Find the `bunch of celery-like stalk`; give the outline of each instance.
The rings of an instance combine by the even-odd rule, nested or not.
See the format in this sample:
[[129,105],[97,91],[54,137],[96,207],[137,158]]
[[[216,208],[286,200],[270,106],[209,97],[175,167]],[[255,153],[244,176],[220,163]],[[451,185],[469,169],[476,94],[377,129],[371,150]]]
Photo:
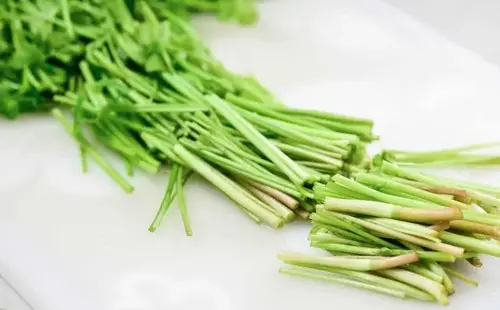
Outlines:
[[[182,188],[193,173],[201,175],[224,193],[253,220],[274,227],[280,227],[298,216],[312,221],[311,245],[329,251],[334,256],[322,257],[285,253],[279,254],[282,260],[303,269],[291,269],[284,272],[330,280],[404,297],[447,303],[447,296],[454,291],[450,276],[467,278],[445,265],[464,258],[477,267],[481,264],[477,254],[500,255],[500,248],[493,239],[498,238],[500,190],[483,186],[428,176],[405,170],[383,159],[396,158],[396,152],[381,154],[373,163],[365,151],[366,145],[376,139],[372,132],[373,123],[369,120],[310,110],[292,109],[282,103],[253,77],[233,74],[220,63],[198,37],[187,17],[195,11],[215,12],[220,18],[249,23],[257,17],[251,1],[224,0],[214,1],[190,0],[181,1],[66,0],[0,1],[0,113],[12,119],[22,112],[51,109],[53,115],[76,140],[81,153],[82,170],[87,172],[87,159],[92,158],[125,192],[133,192],[133,186],[96,150],[92,137],[121,156],[130,176],[136,168],[155,175],[163,164],[171,167],[166,193],[150,228],[154,232],[176,198],[188,236],[193,234]],[[440,160],[456,154],[449,151],[438,155]]]
[[500,189],[482,185],[445,179],[406,170],[386,161],[381,161],[372,171],[359,171],[352,174],[352,179],[337,174],[326,184],[317,183],[314,188],[315,198],[321,203],[310,217],[313,224],[309,238],[312,247],[328,250],[332,256],[318,256],[293,253],[280,253],[279,258],[293,267],[280,269],[284,273],[328,280],[371,290],[403,298],[407,297],[423,300],[436,300],[442,304],[448,304],[448,298],[455,290],[450,277],[456,277],[477,287],[477,283],[451,268],[449,264],[459,260],[466,260],[472,265],[478,267],[482,265],[478,255],[485,254],[500,257],[500,214]]

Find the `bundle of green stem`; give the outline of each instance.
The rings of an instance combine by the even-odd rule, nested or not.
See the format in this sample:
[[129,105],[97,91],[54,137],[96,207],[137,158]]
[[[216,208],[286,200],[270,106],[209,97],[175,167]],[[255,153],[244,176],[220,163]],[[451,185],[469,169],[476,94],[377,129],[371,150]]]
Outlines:
[[[365,144],[373,140],[372,121],[321,112],[288,108],[253,78],[231,73],[213,56],[187,21],[168,10],[157,9],[158,3],[153,1],[50,1],[7,1],[2,18],[6,61],[2,65],[9,70],[0,73],[7,101],[1,105],[0,111],[13,118],[26,107],[35,108],[50,103],[54,108],[52,113],[78,142],[81,151],[83,171],[87,171],[87,156],[91,157],[128,193],[134,188],[94,149],[87,129],[103,144],[123,157],[129,175],[137,167],[151,174],[157,173],[163,164],[171,164],[173,168],[163,201],[150,230],[155,231],[175,197],[180,194],[191,170],[200,174],[228,196],[255,221],[278,228],[298,215],[307,218],[314,205],[312,187],[315,182],[329,180],[331,176],[350,167],[365,163]],[[191,233],[183,197],[180,199],[187,233]],[[31,99],[33,93],[38,101],[24,105],[21,98]],[[66,117],[65,109],[72,112],[72,121]]]
[[475,267],[483,265],[477,255],[482,254],[500,257],[500,217],[497,212],[500,205],[500,189],[474,183],[445,179],[404,169],[385,160],[369,172],[361,171],[352,174],[352,179],[337,174],[326,184],[317,183],[314,187],[315,199],[321,203],[310,217],[313,225],[309,238],[311,247],[327,250],[332,256],[318,256],[293,253],[280,253],[278,257],[293,268],[280,270],[285,273],[326,280],[363,288],[403,298],[407,297],[423,300],[436,300],[443,304],[448,304],[448,298],[455,290],[449,277],[456,277],[474,285],[478,285],[448,265],[459,260],[466,260]]

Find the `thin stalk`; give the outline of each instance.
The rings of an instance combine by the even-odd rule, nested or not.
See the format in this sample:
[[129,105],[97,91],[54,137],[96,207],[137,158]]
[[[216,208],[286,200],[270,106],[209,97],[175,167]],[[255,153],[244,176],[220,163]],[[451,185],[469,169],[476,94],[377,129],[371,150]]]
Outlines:
[[293,144],[303,149],[317,153],[322,154],[329,157],[334,158],[340,159],[347,158],[349,154],[348,150],[342,147],[338,147],[338,150],[334,151],[330,151],[319,148],[304,144],[296,143]]
[[133,164],[131,160],[125,157],[123,157],[123,160],[126,172],[128,176],[132,177],[134,174],[134,170]]
[[444,277],[438,274],[434,273],[428,269],[419,265],[415,264],[411,264],[401,267],[410,271],[425,277],[435,282],[442,284],[444,280]]
[[468,250],[480,253],[488,254],[493,256],[500,257],[500,246],[497,244],[490,241],[485,241],[453,233],[443,231],[439,233],[439,237],[445,242],[458,246],[462,247]]
[[163,198],[159,209],[152,223],[149,228],[149,232],[155,232],[157,228],[160,224],[170,207],[173,201],[174,188],[178,179],[179,169],[180,171],[180,165],[174,165],[170,173],[168,184]]
[[355,175],[355,180],[363,184],[367,185],[376,186],[377,189],[384,187],[390,188],[400,192],[406,193],[426,200],[446,207],[456,207],[462,209],[467,209],[470,207],[463,203],[450,199],[445,198],[439,195],[435,194],[404,184],[393,181],[388,178],[381,177],[373,174],[363,173],[359,173]]
[[443,284],[448,294],[449,295],[453,294],[455,291],[453,284],[447,273],[446,273],[442,267],[442,266],[435,262],[431,261],[432,262],[427,262],[428,265],[431,270],[432,271],[437,274],[443,277]]
[[81,162],[81,169],[82,173],[87,173],[88,171],[88,165],[87,152],[85,147],[81,146],[79,147]]
[[455,197],[455,199],[466,204],[469,204],[471,199],[466,190],[449,187],[441,186],[436,186],[418,182],[403,178],[391,175],[385,175],[384,173],[383,177],[397,182],[403,184],[404,184],[420,189],[424,190],[424,191],[436,194],[442,194],[451,195]]
[[133,113],[180,113],[185,112],[206,111],[210,110],[206,107],[197,105],[175,104],[135,104],[131,105],[127,104],[114,104],[112,108],[115,112]]
[[377,271],[378,273],[386,277],[411,285],[420,289],[428,293],[434,297],[440,304],[444,305],[448,305],[449,301],[448,300],[446,291],[443,285],[440,284],[427,278],[409,271],[393,268],[395,269]]
[[271,196],[285,205],[289,208],[293,210],[297,209],[299,204],[297,200],[283,192],[269,186],[258,183],[259,182],[248,181],[249,184]]
[[315,214],[314,220],[319,220],[331,226],[335,226],[352,232],[377,245],[394,249],[396,246],[364,230],[362,226],[355,223],[351,221],[346,221],[337,217],[333,216],[329,212],[317,207],[317,211]]
[[[85,148],[86,153],[93,158],[100,167],[127,193],[131,193],[134,189],[132,185],[131,185],[121,176],[119,172],[114,169],[89,143],[85,140],[80,141],[80,147]],[[72,124],[70,123],[59,109],[53,109],[52,112],[53,116],[60,122],[68,133],[76,139],[74,133]]]
[[242,134],[258,149],[263,153],[282,170],[283,173],[289,177],[292,182],[300,186],[309,181],[309,176],[292,160],[277,148],[273,145],[246,120],[239,114],[226,102],[216,96],[206,96],[205,99],[216,111],[222,115]]
[[394,256],[415,253],[422,259],[444,262],[453,262],[456,260],[454,256],[446,253],[427,251],[421,251],[403,250],[383,248],[370,248],[345,244],[339,244],[327,242],[322,242],[312,241],[311,246],[322,249],[345,253],[362,255],[377,256]]
[[365,125],[369,126],[373,126],[373,121],[368,119],[358,118],[337,114],[327,113],[323,111],[318,111],[312,110],[291,108],[287,107],[275,106],[270,106],[271,109],[287,114],[294,115],[305,116],[333,121],[342,123],[355,124]]
[[309,168],[316,169],[319,171],[326,173],[332,174],[338,171],[342,167],[343,163],[338,163],[341,165],[334,165],[327,163],[318,162],[312,161],[297,160],[296,163]]
[[177,190],[177,198],[178,204],[182,219],[186,235],[188,236],[192,236],[192,229],[189,216],[188,214],[186,202],[185,201],[183,183],[184,185],[184,175],[183,170],[185,169],[181,166],[179,166],[179,170],[177,176],[176,188]]
[[285,224],[291,222],[295,217],[295,213],[278,201],[272,197],[263,192],[258,189],[247,184],[242,184],[244,188],[245,188],[257,198],[265,204],[272,208],[275,212],[277,214],[285,220]]
[[[313,146],[318,148],[323,149],[334,152],[338,150],[338,146],[335,144],[335,140],[331,140],[318,137],[314,136],[315,135],[306,134],[293,128],[285,127],[278,125],[262,121],[260,118],[252,113],[244,113],[244,117],[254,124],[259,128],[271,131],[292,141]],[[351,142],[347,141],[348,145]],[[339,141],[345,141],[344,139]]]
[[352,278],[381,287],[386,287],[386,288],[404,292],[408,296],[419,300],[426,301],[433,301],[436,299],[427,293],[420,290],[412,286],[405,284],[401,282],[389,279],[373,274],[374,273],[356,271],[338,268],[328,267],[316,265],[300,264],[291,263],[292,265],[324,271],[332,273],[339,274]]
[[[372,249],[374,249],[372,245],[345,238],[329,233],[324,232],[322,233],[318,233],[312,234],[308,237],[311,242],[311,246],[314,242],[315,245],[330,244],[341,244],[354,246],[365,247]],[[375,255],[373,254],[368,254],[371,255]]]
[[392,164],[388,162],[384,161],[381,166],[382,172],[392,175],[428,184],[428,185],[450,187],[450,186],[457,187],[464,190],[471,191],[482,191],[488,193],[492,195],[500,195],[500,189],[481,184],[478,184],[470,182],[466,182],[440,177],[431,176],[401,168],[396,165]]
[[[413,223],[394,220],[382,218],[372,218],[370,219],[364,219],[367,221],[398,231],[406,234],[411,235],[425,239],[437,243],[441,243],[441,239],[437,238],[438,233],[435,231],[419,225]],[[432,232],[430,235],[428,231]]]
[[284,143],[277,141],[273,141],[271,142],[287,155],[299,158],[306,159],[318,162],[322,162],[328,164],[339,167],[342,167],[343,161],[336,158],[332,158],[319,153],[308,150],[303,149],[294,145]]
[[206,163],[201,159],[187,150],[181,144],[176,144],[173,149],[176,154],[181,158],[195,171],[216,186],[230,198],[256,216],[264,222],[272,227],[277,228],[283,226],[283,220],[273,213],[267,210],[255,202],[242,192],[243,190],[240,186]]
[[333,182],[329,182],[328,184],[327,182],[326,188],[330,193],[334,193],[343,197],[348,198],[360,200],[373,200],[368,196],[364,195],[356,191],[349,188]]
[[290,269],[280,268],[279,271],[280,273],[299,276],[309,278],[337,283],[351,286],[364,289],[386,294],[395,297],[402,298],[402,299],[406,297],[406,294],[404,292],[396,290],[365,283],[363,282],[341,277],[336,277],[331,275],[327,275],[316,273],[309,271],[301,269]]
[[251,167],[239,165],[230,160],[207,151],[200,151],[204,158],[218,165],[223,167],[229,171],[233,173],[253,180],[278,189],[282,191],[295,197],[302,197],[303,193],[299,192],[297,189],[293,188],[293,184],[288,181],[273,175],[267,175],[253,169]]
[[397,150],[384,150],[384,153],[387,153],[395,157],[399,161],[401,160],[413,162],[426,162],[431,161],[442,160],[452,158],[458,155],[462,152],[471,151],[499,146],[500,144],[499,142],[488,142],[490,143],[473,144],[454,148],[450,148],[432,151],[422,152],[412,152]]
[[370,241],[350,231],[340,228],[331,225],[317,214],[313,212],[310,216],[310,218],[315,226],[323,228],[330,232],[340,236],[348,239],[353,240],[364,243],[369,243]]
[[[337,132],[332,130],[312,128],[283,121],[278,120],[268,117],[252,113],[245,110],[238,109],[242,114],[245,118],[249,118],[253,122],[255,122],[262,126],[264,126],[271,130],[276,127],[285,128],[289,130],[293,130],[309,135],[313,137],[317,137],[328,140],[346,140],[355,143],[361,141],[357,135]],[[249,117],[250,114],[253,115]]]
[[454,277],[463,281],[463,282],[467,283],[476,287],[478,286],[478,282],[475,280],[471,279],[459,272],[453,269],[443,266],[441,266],[447,273]]

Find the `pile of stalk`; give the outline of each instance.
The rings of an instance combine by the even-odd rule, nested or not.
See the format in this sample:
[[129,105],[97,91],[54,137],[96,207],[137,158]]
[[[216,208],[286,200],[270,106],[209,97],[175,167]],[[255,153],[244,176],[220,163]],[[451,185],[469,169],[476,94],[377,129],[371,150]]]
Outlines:
[[[254,22],[257,16],[253,1],[182,1],[68,0],[0,1],[0,113],[11,119],[26,111],[50,111],[77,143],[80,150],[82,170],[87,172],[87,162],[90,157],[127,193],[133,192],[133,185],[96,150],[95,143],[103,144],[122,158],[130,177],[136,168],[155,175],[164,164],[171,167],[164,197],[149,229],[154,232],[176,199],[187,235],[193,234],[182,187],[193,173],[199,174],[223,192],[252,220],[277,228],[297,218],[309,219],[313,224],[310,235],[311,246],[326,250],[329,256],[314,256],[296,253],[280,253],[279,258],[292,267],[282,272],[347,284],[397,296],[448,303],[447,296],[454,292],[451,275],[475,284],[448,265],[458,260],[466,260],[476,267],[481,265],[479,254],[500,256],[500,248],[496,241],[500,236],[500,189],[424,175],[402,168],[395,163],[418,157],[423,164],[438,156],[437,163],[459,157],[456,152],[410,155],[387,150],[372,161],[366,152],[366,145],[378,138],[372,133],[373,121],[318,111],[288,108],[253,77],[234,74],[216,59],[198,36],[189,21],[190,14],[202,11],[213,12],[222,20],[234,20],[246,24]],[[493,159],[476,159],[472,163],[491,164]]]

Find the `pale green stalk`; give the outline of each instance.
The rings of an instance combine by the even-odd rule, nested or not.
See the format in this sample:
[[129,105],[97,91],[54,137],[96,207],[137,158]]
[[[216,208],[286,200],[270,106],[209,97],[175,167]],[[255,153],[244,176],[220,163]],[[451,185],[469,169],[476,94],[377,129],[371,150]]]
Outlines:
[[442,284],[444,280],[444,277],[438,274],[434,273],[428,269],[424,267],[417,264],[410,264],[402,267],[400,267],[405,269],[425,277],[435,282]]
[[294,145],[284,143],[277,141],[270,141],[287,155],[309,160],[317,162],[320,162],[332,165],[340,168],[343,164],[342,160],[335,158],[329,157],[322,154],[318,153],[308,150],[303,149]]
[[195,155],[188,151],[182,145],[178,144],[173,147],[174,152],[196,172],[204,177],[218,188],[239,205],[243,207],[247,210],[272,227],[281,227],[283,224],[283,220],[279,217],[261,206],[247,196],[241,187],[218,171],[213,168]]
[[372,174],[364,173],[359,173],[355,175],[356,181],[366,185],[375,186],[378,190],[382,187],[386,187],[391,188],[397,191],[409,194],[446,207],[457,207],[461,209],[466,209],[470,207],[463,203],[450,199],[445,198],[439,195],[435,194],[404,184],[393,181],[388,178],[386,178]]
[[206,101],[221,114],[242,134],[257,148],[263,153],[282,170],[282,172],[288,176],[292,182],[298,185],[301,185],[309,181],[310,176],[305,173],[296,163],[283,153],[275,146],[270,143],[262,134],[238,113],[232,109],[228,103],[214,95],[204,97]]
[[[132,185],[131,185],[121,176],[119,172],[114,169],[89,143],[85,140],[80,142],[80,147],[85,148],[86,153],[93,158],[100,167],[127,193],[131,193],[134,189]],[[70,123],[59,109],[53,109],[52,112],[53,116],[61,123],[66,131],[72,136],[76,139],[73,128],[72,124]]]
[[439,237],[445,242],[458,246],[462,247],[470,251],[487,254],[494,256],[500,257],[500,245],[488,240],[486,241],[473,238],[449,232],[443,231],[439,233]]
[[434,297],[437,301],[443,305],[448,305],[449,301],[448,300],[446,291],[443,285],[429,279],[420,275],[402,269],[394,268],[395,269],[383,270],[377,272],[386,277],[411,285],[420,289],[428,293]]
[[406,297],[406,294],[404,292],[396,290],[392,288],[387,288],[365,283],[363,282],[341,277],[334,277],[336,276],[322,274],[300,269],[290,269],[280,268],[279,271],[281,273],[321,280],[342,284],[364,289],[386,294],[395,297],[402,298],[402,299]]
[[160,207],[152,223],[149,228],[149,232],[155,232],[157,228],[160,224],[170,207],[173,201],[173,197],[174,193],[173,191],[178,179],[177,177],[179,173],[180,167],[179,165],[174,165],[170,173],[168,184],[165,191]]
[[331,267],[321,266],[317,265],[299,264],[290,263],[297,266],[314,269],[339,274],[353,278],[364,282],[394,290],[403,292],[409,297],[424,301],[433,301],[436,299],[427,293],[415,288],[415,287],[405,284],[401,282],[385,278],[369,272],[363,272]]
[[443,284],[448,294],[449,295],[453,294],[455,291],[453,284],[447,273],[444,270],[439,264],[433,261],[429,261],[431,262],[427,262],[428,265],[431,270],[432,271],[437,274],[443,277]]
[[401,232],[407,234],[415,236],[432,241],[433,242],[440,243],[441,241],[438,237],[438,232],[421,225],[408,222],[401,221],[383,218],[373,218],[371,219],[364,219],[367,221]]
[[263,184],[257,183],[259,182],[248,181],[249,184],[271,196],[285,205],[289,208],[293,210],[298,208],[299,203],[297,200],[283,192],[269,186]]
[[397,248],[396,246],[370,233],[363,229],[361,225],[358,224],[351,221],[346,221],[334,216],[327,211],[321,208],[321,206],[317,206],[316,213],[311,216],[311,219],[325,223],[329,225],[341,228],[352,232],[371,242],[380,246],[391,248]]
[[376,256],[394,256],[415,253],[422,259],[438,261],[443,262],[455,262],[455,257],[450,254],[438,252],[424,251],[400,250],[396,249],[380,248],[373,248],[343,244],[338,244],[344,241],[340,241],[339,243],[311,241],[311,246],[331,251],[345,253],[361,255]]
[[463,281],[463,282],[467,283],[476,287],[478,286],[478,282],[475,280],[471,279],[459,272],[453,269],[443,266],[441,266],[447,273],[454,277]]
[[176,187],[177,191],[177,198],[178,204],[182,219],[186,235],[191,237],[192,233],[192,230],[190,220],[187,209],[187,207],[184,196],[184,191],[183,187],[184,179],[183,167],[181,166],[180,165],[179,170],[177,177]]
[[350,216],[329,211],[331,215],[359,225],[365,228],[384,234],[393,238],[399,239],[405,241],[428,248],[437,251],[448,253],[458,258],[463,257],[464,249],[449,244],[443,243],[436,243],[423,239],[410,235],[406,234],[372,223]]
[[261,191],[260,190],[245,183],[243,186],[258,199],[268,206],[272,208],[276,214],[277,214],[285,220],[285,224],[291,222],[295,217],[294,212],[278,201],[272,197]]
[[372,216],[390,218],[416,222],[426,222],[447,221],[458,220],[463,218],[461,211],[455,208],[423,209],[419,209],[407,208],[385,203],[365,200],[343,199],[326,197],[324,207],[327,210],[360,214],[368,215]]
[[355,258],[335,256],[317,256],[298,253],[286,252],[280,252],[278,255],[278,259],[287,262],[309,264],[317,264],[323,266],[336,267],[353,270],[362,271],[385,269],[393,268],[399,266],[415,262],[419,260],[418,255],[415,253],[405,254],[388,258],[371,258],[368,256],[361,258]]
[[320,244],[328,244],[332,243],[349,245],[365,247],[369,247],[372,248],[373,246],[369,244],[360,242],[353,240],[345,238],[329,233],[314,233],[316,234],[310,234],[309,239],[311,243]]

